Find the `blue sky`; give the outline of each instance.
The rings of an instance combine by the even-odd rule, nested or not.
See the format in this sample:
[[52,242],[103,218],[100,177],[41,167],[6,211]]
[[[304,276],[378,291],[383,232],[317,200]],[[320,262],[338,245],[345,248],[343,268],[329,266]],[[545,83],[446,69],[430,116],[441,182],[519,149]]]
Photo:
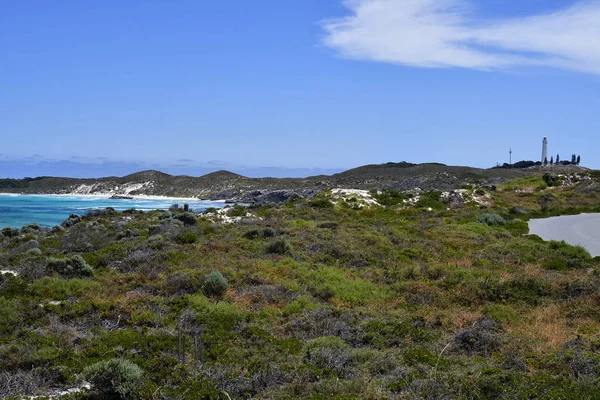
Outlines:
[[123,0],[0,1],[0,138],[0,176],[68,175],[73,176],[121,175],[146,168],[195,175],[223,168],[251,176],[297,176],[332,172],[364,164],[394,161],[435,162],[486,167],[508,161],[508,149],[513,148],[513,160],[540,158],[542,136],[549,137],[549,152],[568,159],[572,153],[581,154],[583,165],[600,168],[596,149],[600,148],[600,38],[600,1],[542,0],[264,0],[257,1]]

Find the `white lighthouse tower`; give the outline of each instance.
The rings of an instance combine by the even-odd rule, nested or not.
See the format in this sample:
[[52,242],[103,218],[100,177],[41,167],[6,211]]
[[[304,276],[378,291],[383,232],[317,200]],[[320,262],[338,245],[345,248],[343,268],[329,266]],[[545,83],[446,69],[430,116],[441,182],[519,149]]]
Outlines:
[[547,137],[544,137],[543,139],[542,156],[541,161],[543,164],[548,157],[548,142]]

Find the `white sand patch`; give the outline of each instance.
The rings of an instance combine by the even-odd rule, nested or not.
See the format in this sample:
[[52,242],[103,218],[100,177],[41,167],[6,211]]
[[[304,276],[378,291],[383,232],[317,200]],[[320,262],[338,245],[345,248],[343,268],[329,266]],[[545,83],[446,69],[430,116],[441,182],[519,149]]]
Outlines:
[[52,392],[44,395],[34,396],[27,396],[23,398],[30,399],[37,399],[41,398],[48,399],[60,398],[60,397],[69,395],[83,392],[91,389],[91,384],[87,382],[84,382],[78,386],[60,391]]
[[354,189],[336,188],[337,189],[332,189],[331,193],[332,199],[341,200],[347,203],[352,203],[357,206],[361,208],[367,206],[379,206],[379,203],[374,199],[369,191],[365,190]]
[[468,189],[457,189],[453,191],[442,192],[440,196],[440,200],[444,202],[452,201],[456,201],[464,204],[472,202],[478,204],[478,205],[489,206],[491,205],[491,196],[488,192],[481,195],[477,195],[476,190],[475,191]]
[[146,182],[136,183],[129,183],[109,189],[107,189],[105,183],[98,183],[90,185],[82,184],[73,189],[70,194],[75,195],[104,195],[108,196],[115,195],[128,195],[131,193],[136,191],[149,189],[153,188],[155,184],[151,180]]
[[43,308],[46,305],[54,306],[58,306],[58,305],[62,304],[62,301],[58,301],[54,300],[55,301],[50,301],[45,304],[43,303],[38,304],[38,306]]
[[212,222],[218,223],[231,224],[239,222],[245,218],[254,218],[259,220],[262,218],[254,217],[249,211],[243,216],[232,216],[228,215],[233,208],[231,207],[226,207],[210,213],[204,214],[204,216]]

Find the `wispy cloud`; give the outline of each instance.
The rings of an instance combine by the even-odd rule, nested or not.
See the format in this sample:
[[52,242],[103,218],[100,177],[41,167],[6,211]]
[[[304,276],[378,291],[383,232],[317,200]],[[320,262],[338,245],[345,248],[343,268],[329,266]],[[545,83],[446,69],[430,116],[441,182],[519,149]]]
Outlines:
[[213,160],[206,162],[206,164],[216,166],[222,166],[227,165],[227,162],[220,160]]
[[343,2],[351,12],[351,16],[324,21],[323,26],[326,32],[324,43],[335,50],[343,57],[429,68],[444,68],[457,67],[484,70],[502,69],[527,66],[544,66],[600,74],[600,0],[577,2],[569,7],[541,14],[523,17],[488,20],[476,17],[471,0],[347,0]]

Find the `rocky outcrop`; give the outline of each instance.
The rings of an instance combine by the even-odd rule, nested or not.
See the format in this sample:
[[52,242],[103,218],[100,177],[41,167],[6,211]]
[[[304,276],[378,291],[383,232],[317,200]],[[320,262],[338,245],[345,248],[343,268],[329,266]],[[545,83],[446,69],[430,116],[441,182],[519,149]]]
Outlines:
[[315,189],[307,189],[295,190],[289,189],[291,190],[255,190],[244,193],[239,199],[239,201],[245,203],[268,204],[274,204],[286,202],[292,200],[304,198],[313,198],[319,191]]

